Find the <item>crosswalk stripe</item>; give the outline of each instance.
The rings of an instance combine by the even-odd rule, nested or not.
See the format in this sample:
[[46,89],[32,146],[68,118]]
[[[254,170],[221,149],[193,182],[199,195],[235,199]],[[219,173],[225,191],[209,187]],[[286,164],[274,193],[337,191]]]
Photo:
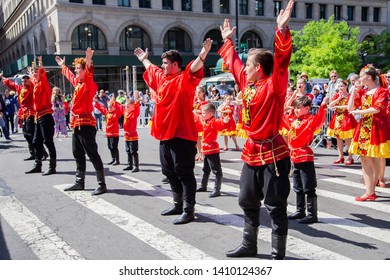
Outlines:
[[[315,245],[289,235],[288,238],[288,251],[296,255],[309,259],[324,259],[331,260],[350,259],[344,256]],[[205,206],[200,203],[196,204],[197,214],[210,218],[219,224],[225,225],[237,230],[242,231],[242,225],[243,221],[242,218],[234,214],[209,206]],[[119,176],[108,176],[110,178],[136,189],[150,194],[157,198],[161,199],[167,202],[171,203],[172,201],[168,191],[160,188],[154,188],[153,185],[130,176],[126,175]],[[267,243],[271,241],[271,229],[261,225],[258,238]],[[129,180],[122,180],[120,177],[122,177]],[[233,191],[238,191],[235,187]]]
[[[333,183],[346,186],[351,187],[362,189],[365,189],[365,185],[360,183],[357,183],[352,181],[336,178],[322,178],[321,181],[324,181]],[[390,189],[384,188],[376,188],[376,192],[379,193],[383,193],[390,194]]]
[[340,172],[348,173],[362,176],[362,174],[363,174],[361,169],[355,169],[343,167],[335,165],[320,163],[315,162],[314,164],[317,166],[319,166],[327,169],[328,170],[334,170]]
[[156,249],[163,254],[172,259],[179,260],[186,260],[191,259],[196,260],[200,260],[204,259],[209,260],[215,259],[198,249],[190,245],[145,221],[98,197],[94,197],[88,192],[81,191],[77,192],[63,192],[63,189],[70,185],[56,185],[55,188],[61,191],[80,204],[106,219],[118,227],[124,230],[150,246]]
[[47,226],[35,215],[13,196],[0,196],[0,214],[20,237],[31,249],[38,259],[45,260],[79,260],[84,258],[67,243]]

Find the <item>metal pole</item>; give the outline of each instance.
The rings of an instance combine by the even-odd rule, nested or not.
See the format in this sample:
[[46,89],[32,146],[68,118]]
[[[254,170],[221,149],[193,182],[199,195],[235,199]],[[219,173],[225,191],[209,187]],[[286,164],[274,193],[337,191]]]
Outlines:
[[236,0],[235,3],[235,14],[236,26],[236,30],[235,47],[236,51],[239,52],[238,41],[239,32],[238,31],[238,9],[239,11],[238,6],[238,0]]
[[133,74],[133,91],[137,90],[137,70],[136,66],[132,66]]
[[130,92],[130,79],[129,70],[129,66],[127,66],[125,67],[125,71],[126,87],[126,94],[129,94]]

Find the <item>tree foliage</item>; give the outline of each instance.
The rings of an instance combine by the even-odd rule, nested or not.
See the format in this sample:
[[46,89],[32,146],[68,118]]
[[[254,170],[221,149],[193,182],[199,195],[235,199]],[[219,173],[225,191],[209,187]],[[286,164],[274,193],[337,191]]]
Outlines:
[[390,69],[390,33],[385,30],[378,35],[374,35],[370,38],[364,40],[360,46],[360,52],[367,54],[366,61],[368,63],[373,63],[376,67],[381,68],[385,72]]
[[350,28],[346,22],[335,23],[333,16],[325,22],[324,20],[308,22],[301,31],[292,31],[293,43],[294,51],[292,57],[290,66],[291,76],[294,77],[298,75],[302,72],[306,72],[310,78],[327,78],[330,71],[334,69],[338,71],[340,77],[346,78],[349,73],[357,71],[361,65],[361,61],[358,52],[358,45],[357,36],[359,33],[359,28]]

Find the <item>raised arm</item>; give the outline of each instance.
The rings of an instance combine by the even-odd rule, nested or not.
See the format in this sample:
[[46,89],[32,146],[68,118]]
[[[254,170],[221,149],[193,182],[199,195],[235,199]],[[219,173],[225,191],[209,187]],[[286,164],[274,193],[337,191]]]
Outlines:
[[137,57],[140,62],[142,62],[146,70],[147,69],[152,65],[152,64],[148,58],[148,48],[145,49],[145,51],[140,48],[136,48],[134,51],[134,55]]
[[282,33],[283,37],[286,37],[286,32],[287,26],[291,18],[292,8],[293,10],[294,1],[292,0],[290,0],[285,9],[285,10],[282,9],[279,14],[277,18],[277,24],[278,30]]
[[92,57],[94,53],[94,49],[93,51],[89,46],[86,51],[86,57],[85,55],[86,61],[86,67],[91,68],[92,66]]
[[190,68],[191,73],[195,73],[196,72],[203,67],[205,59],[206,59],[207,55],[211,48],[213,40],[212,40],[209,38],[208,38],[203,42],[203,46],[198,56],[193,63]]

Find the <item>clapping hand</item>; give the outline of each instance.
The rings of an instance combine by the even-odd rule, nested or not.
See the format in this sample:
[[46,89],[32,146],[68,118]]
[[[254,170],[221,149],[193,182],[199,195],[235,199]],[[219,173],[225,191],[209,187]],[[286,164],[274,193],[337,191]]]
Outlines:
[[139,60],[139,61],[143,62],[146,59],[148,59],[148,48],[145,49],[145,51],[138,47],[134,50],[134,54]]
[[229,19],[225,19],[223,25],[224,26],[220,26],[221,34],[223,40],[224,40],[228,39],[232,37],[234,32],[236,29],[236,27],[230,27],[230,23]]
[[56,56],[55,59],[58,65],[61,67],[65,65],[65,56],[62,58],[58,56]]
[[279,14],[277,18],[277,25],[279,30],[283,30],[287,27],[288,23],[290,20],[294,2],[293,0],[290,0],[285,9],[285,10],[282,9]]

